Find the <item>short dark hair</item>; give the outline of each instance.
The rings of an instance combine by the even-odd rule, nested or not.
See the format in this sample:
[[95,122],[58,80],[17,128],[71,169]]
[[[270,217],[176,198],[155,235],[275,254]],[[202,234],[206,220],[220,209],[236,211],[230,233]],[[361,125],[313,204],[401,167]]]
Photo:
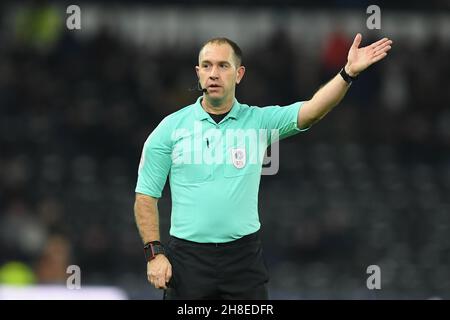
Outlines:
[[236,63],[236,66],[240,66],[242,62],[242,51],[240,47],[233,41],[227,38],[223,37],[216,37],[208,40],[204,43],[200,49],[199,54],[200,56],[200,53],[206,45],[211,43],[220,44],[226,44],[230,45],[233,50]]

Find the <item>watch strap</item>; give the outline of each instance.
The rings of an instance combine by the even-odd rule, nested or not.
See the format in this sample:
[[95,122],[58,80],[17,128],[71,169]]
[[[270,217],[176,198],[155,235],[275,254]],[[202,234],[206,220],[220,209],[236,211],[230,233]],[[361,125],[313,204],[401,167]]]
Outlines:
[[153,260],[157,254],[165,254],[165,252],[164,247],[160,241],[153,241],[151,242],[147,242],[144,246],[144,252],[145,258],[147,262]]
[[343,67],[340,72],[341,77],[349,84],[350,84],[354,81],[357,80],[357,76],[355,77],[350,76],[345,70],[345,67]]

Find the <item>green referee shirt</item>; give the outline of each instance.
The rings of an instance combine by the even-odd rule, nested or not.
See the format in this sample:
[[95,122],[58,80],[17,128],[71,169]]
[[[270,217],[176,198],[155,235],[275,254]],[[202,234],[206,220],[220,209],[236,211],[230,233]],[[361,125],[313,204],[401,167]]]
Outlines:
[[165,117],[149,136],[144,145],[138,172],[136,192],[160,199],[168,174],[172,198],[172,209],[170,234],[176,237],[197,242],[221,243],[231,241],[257,231],[260,227],[258,211],[258,193],[264,153],[269,144],[308,129],[299,130],[297,126],[297,116],[303,102],[299,102],[283,107],[277,106],[257,107],[240,104],[236,99],[229,113],[218,125],[201,106],[202,96],[195,103]]

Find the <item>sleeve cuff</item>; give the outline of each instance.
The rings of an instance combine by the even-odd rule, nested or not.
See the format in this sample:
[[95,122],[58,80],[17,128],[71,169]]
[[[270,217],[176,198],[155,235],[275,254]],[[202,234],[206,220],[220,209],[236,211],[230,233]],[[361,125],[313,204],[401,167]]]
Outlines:
[[299,101],[299,107],[295,110],[297,110],[295,117],[296,117],[295,120],[296,123],[295,130],[299,132],[303,132],[309,130],[311,127],[311,125],[305,128],[299,128],[298,125],[299,112],[305,101],[301,101],[300,103]]
[[137,187],[135,190],[136,193],[138,193],[150,196],[156,198],[161,198],[162,194],[161,192],[157,193],[158,192],[153,192]]

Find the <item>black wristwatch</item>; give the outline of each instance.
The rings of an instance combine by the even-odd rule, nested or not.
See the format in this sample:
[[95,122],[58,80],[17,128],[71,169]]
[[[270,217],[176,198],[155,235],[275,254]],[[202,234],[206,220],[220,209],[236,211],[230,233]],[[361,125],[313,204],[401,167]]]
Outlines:
[[161,254],[165,254],[165,251],[163,246],[160,241],[153,241],[151,242],[147,242],[144,246],[144,252],[147,263],[148,262],[154,259],[156,255]]
[[349,84],[350,84],[354,81],[357,80],[357,76],[353,77],[347,74],[346,70],[345,72],[345,67],[343,67],[340,72],[340,74],[344,80],[345,81]]

